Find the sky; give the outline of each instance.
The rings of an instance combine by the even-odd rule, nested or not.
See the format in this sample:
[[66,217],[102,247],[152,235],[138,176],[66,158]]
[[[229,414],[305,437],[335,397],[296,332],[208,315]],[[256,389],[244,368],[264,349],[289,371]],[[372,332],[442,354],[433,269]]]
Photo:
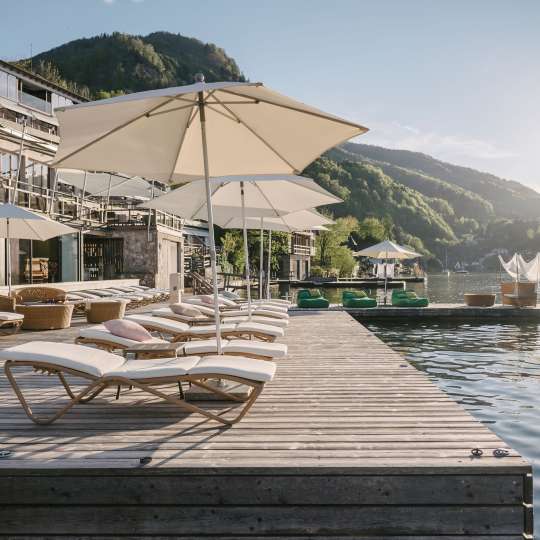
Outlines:
[[285,94],[371,128],[358,142],[423,152],[452,163],[468,166],[522,182],[540,191],[540,169],[536,160],[540,152],[540,0],[527,0],[145,0],[0,0],[2,27],[0,57],[9,60],[30,56],[75,39],[115,31],[144,35],[161,29],[217,44],[235,59],[246,76]]

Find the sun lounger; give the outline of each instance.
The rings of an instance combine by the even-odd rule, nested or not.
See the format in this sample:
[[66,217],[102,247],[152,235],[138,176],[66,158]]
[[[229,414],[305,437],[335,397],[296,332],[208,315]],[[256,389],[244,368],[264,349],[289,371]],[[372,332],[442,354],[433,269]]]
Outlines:
[[[136,388],[152,396],[160,398],[186,412],[197,413],[223,424],[230,425],[240,421],[252,406],[263,389],[265,383],[272,380],[276,370],[276,363],[248,358],[220,355],[202,357],[198,356],[144,360],[126,360],[121,356],[94,348],[62,343],[34,341],[0,351],[0,358],[6,360],[4,370],[9,381],[28,417],[37,424],[50,424],[64,415],[76,404],[90,401],[109,387],[128,386]],[[213,413],[187,402],[183,399],[165,393],[164,388],[158,389],[156,385],[189,383],[203,388],[225,399],[239,402],[243,400],[218,387],[208,384],[208,379],[217,379],[242,383],[252,389],[240,412],[232,418]],[[20,367],[28,367],[58,376],[70,400],[54,414],[48,417],[41,417],[34,414],[15,378],[14,369]],[[66,374],[89,381],[81,390],[73,390],[67,381]]]
[[[287,351],[287,345],[279,343],[267,343],[255,340],[233,339],[222,339],[222,354],[233,355],[240,355],[252,358],[257,358],[269,360],[286,357]],[[103,324],[89,327],[81,328],[75,342],[79,344],[93,345],[110,352],[127,349],[141,344],[141,342],[112,334]],[[184,355],[200,355],[217,354],[217,343],[215,339],[206,339],[188,341],[182,344],[181,348],[177,349],[177,354]],[[169,343],[168,340],[154,337],[150,343]]]
[[[172,317],[162,317],[155,315],[155,312],[161,310],[155,310],[151,316],[143,314],[135,314],[127,316],[126,319],[135,321],[150,331],[158,332],[164,335],[171,335],[174,341],[186,341],[194,339],[205,339],[214,337],[216,332],[215,324],[197,325],[191,326],[183,322],[176,320]],[[221,323],[221,335],[225,338],[242,338],[249,339],[256,338],[263,341],[271,342],[279,337],[283,337],[284,333],[283,329],[275,326],[253,322]]]
[[15,333],[19,331],[23,323],[24,315],[18,313],[6,312],[1,311],[0,314],[0,334]]
[[[198,325],[202,324],[206,325],[214,323],[214,315],[213,310],[209,310],[208,314],[197,316],[188,316],[184,314],[179,314],[174,312],[170,308],[164,307],[152,311],[153,316],[168,318],[193,325]],[[275,326],[279,328],[286,328],[288,325],[288,319],[279,319],[252,315],[251,320],[253,322]],[[242,311],[240,315],[221,316],[221,321],[229,323],[249,322],[249,315]],[[198,305],[196,309],[200,309]]]
[[311,291],[307,289],[301,289],[297,295],[297,304],[299,308],[316,308],[314,309],[329,308],[329,301],[325,298],[322,295],[318,289]]

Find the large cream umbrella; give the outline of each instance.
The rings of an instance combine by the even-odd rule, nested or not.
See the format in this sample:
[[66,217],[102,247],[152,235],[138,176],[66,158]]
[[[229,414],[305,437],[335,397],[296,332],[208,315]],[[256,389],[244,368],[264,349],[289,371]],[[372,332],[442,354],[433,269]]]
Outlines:
[[54,166],[90,170],[118,171],[171,183],[202,178],[206,179],[206,188],[211,262],[212,266],[216,322],[219,352],[219,312],[214,231],[209,177],[236,174],[298,174],[323,152],[339,143],[366,132],[367,128],[319,110],[270,90],[259,83],[227,82],[205,83],[202,75],[194,85],[147,91],[55,110],[60,126],[61,140]]
[[77,233],[78,231],[68,226],[26,209],[12,204],[7,203],[5,204],[0,204],[0,237],[6,238],[7,268],[7,282],[9,295],[11,295],[12,278],[11,273],[11,260],[10,239],[24,239],[44,241],[57,236],[68,234]]
[[359,251],[353,253],[354,256],[363,256],[377,259],[381,259],[385,261],[385,302],[386,304],[387,284],[387,261],[391,259],[397,259],[401,260],[421,257],[422,255],[411,250],[403,246],[401,246],[389,240],[384,241]]
[[263,299],[263,288],[262,286],[264,269],[263,242],[263,233],[266,228],[268,231],[268,249],[266,298],[270,300],[270,281],[271,265],[272,243],[272,231],[291,233],[297,231],[325,230],[325,225],[330,225],[334,223],[331,219],[321,214],[314,209],[307,209],[294,212],[274,218],[247,218],[244,223],[238,218],[233,218],[221,225],[223,228],[234,229],[246,228],[249,229],[260,229],[260,253],[259,276],[259,298]]
[[[215,224],[223,227],[243,229],[243,236],[247,291],[248,314],[251,318],[251,297],[249,255],[247,236],[248,220],[253,219],[259,224],[261,219],[275,220],[283,230],[292,231],[296,227],[287,225],[287,220],[300,222],[298,217],[289,218],[292,212],[318,205],[332,204],[342,201],[308,178],[291,175],[251,175],[247,176],[228,176],[209,179],[210,191],[210,200]],[[206,181],[196,180],[153,200],[143,203],[141,207],[173,212],[187,219],[200,219],[206,217],[208,210],[206,202]],[[309,213],[310,222],[314,224],[323,224],[331,221],[326,218],[321,222],[322,216]]]

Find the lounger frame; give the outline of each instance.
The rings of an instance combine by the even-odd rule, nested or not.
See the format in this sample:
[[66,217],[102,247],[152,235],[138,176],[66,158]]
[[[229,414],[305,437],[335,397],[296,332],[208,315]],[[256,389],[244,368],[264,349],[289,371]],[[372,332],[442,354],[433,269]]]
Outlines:
[[22,318],[17,320],[7,320],[0,323],[0,335],[9,335],[17,333],[21,328],[24,321]]
[[[33,422],[39,425],[49,425],[63,416],[74,406],[79,403],[87,403],[96,397],[109,387],[117,388],[121,386],[134,387],[174,405],[188,412],[200,414],[205,417],[225,425],[232,425],[240,421],[251,408],[262,391],[265,383],[232,375],[209,373],[194,375],[182,375],[142,379],[134,379],[118,376],[109,376],[97,377],[85,372],[47,362],[27,360],[7,360],[4,367],[6,375],[26,414]],[[67,404],[50,417],[40,417],[34,414],[23,393],[13,373],[13,367],[30,367],[37,371],[45,374],[58,376],[70,400]],[[214,414],[188,402],[184,399],[167,394],[153,387],[154,385],[172,384],[186,382],[204,389],[217,395],[228,401],[244,403],[239,413],[232,419],[225,418],[222,414]],[[246,400],[206,383],[210,379],[218,379],[240,383],[253,388]],[[91,382],[79,392],[74,393],[65,377],[66,374],[75,376]]]

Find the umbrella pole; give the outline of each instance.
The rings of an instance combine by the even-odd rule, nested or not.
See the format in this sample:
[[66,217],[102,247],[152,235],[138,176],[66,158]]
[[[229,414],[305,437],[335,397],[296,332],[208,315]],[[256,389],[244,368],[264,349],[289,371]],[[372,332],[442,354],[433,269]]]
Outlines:
[[264,262],[264,253],[263,249],[264,245],[264,235],[263,222],[265,218],[261,217],[260,222],[260,250],[259,257],[260,255],[259,274],[259,300],[262,300],[263,296],[263,284]]
[[268,229],[268,252],[267,273],[267,299],[270,300],[270,285],[271,267],[271,263],[272,241],[272,230]]
[[210,251],[214,305],[214,310],[216,330],[217,353],[222,354],[220,317],[219,304],[216,253],[211,192],[209,174],[208,156],[206,132],[206,127],[204,97],[203,92],[199,92],[198,97],[203,157],[206,195],[207,213],[210,247]]
[[15,184],[12,195],[12,199],[13,200],[9,201],[9,192],[8,195],[8,202],[16,203],[16,199],[18,190],[19,180],[20,182],[21,166],[22,158],[24,146],[24,140],[26,132],[27,124],[26,118],[23,122],[23,127],[18,155],[17,174],[15,180]]
[[53,212],[54,204],[54,198],[56,193],[58,180],[58,168],[57,170],[56,168],[53,182],[53,186],[51,192],[49,203],[49,207],[48,211],[49,217],[51,217]]
[[244,185],[244,181],[240,182],[241,202],[242,219],[244,248],[245,266],[246,289],[247,291],[248,315],[248,320],[251,320],[252,309],[251,304],[251,290],[250,275],[249,252],[248,240],[246,223],[245,200]]
[[7,267],[7,278],[8,292],[8,296],[11,297],[12,276],[11,275],[11,255],[10,232],[10,222],[9,217],[6,221],[6,245]]

